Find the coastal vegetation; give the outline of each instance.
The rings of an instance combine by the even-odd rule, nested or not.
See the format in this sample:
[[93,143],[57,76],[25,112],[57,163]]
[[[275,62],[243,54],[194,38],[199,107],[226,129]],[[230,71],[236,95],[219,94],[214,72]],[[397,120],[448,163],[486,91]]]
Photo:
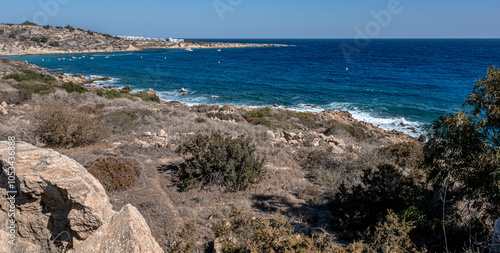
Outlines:
[[190,155],[184,164],[180,164],[179,174],[180,188],[183,190],[188,190],[198,186],[216,185],[225,188],[229,191],[239,191],[247,189],[251,184],[256,183],[261,175],[264,161],[255,156],[255,148],[251,144],[251,140],[247,138],[234,138],[231,136],[214,133],[209,135],[198,135],[183,143],[177,150],[181,155]]
[[91,174],[102,183],[105,189],[110,192],[115,191],[119,191],[128,189],[136,183],[137,179],[140,175],[140,169],[136,161],[130,160],[122,157],[120,158],[111,157],[112,156],[98,159],[97,160],[86,165],[86,166]]
[[69,79],[20,62],[1,59],[0,66],[4,74],[0,82],[0,102],[7,101],[2,106],[0,136],[13,136],[38,146],[54,148],[82,164],[104,185],[117,209],[126,201],[136,205],[149,225],[156,239],[166,252],[199,252],[215,248],[227,252],[488,252],[494,220],[500,217],[500,173],[498,146],[500,142],[500,106],[500,69],[489,67],[485,78],[479,80],[465,102],[467,110],[436,119],[427,143],[394,131],[385,131],[370,124],[354,120],[349,113],[340,111],[298,112],[272,107],[253,108],[233,106],[204,105],[190,106],[175,102],[162,101],[152,92],[137,93],[100,86],[83,86],[77,78]]

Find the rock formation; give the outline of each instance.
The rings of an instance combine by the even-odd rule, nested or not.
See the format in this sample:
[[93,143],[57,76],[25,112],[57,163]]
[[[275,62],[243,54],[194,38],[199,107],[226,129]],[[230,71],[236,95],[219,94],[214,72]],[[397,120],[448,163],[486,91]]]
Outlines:
[[76,253],[97,252],[111,252],[132,253],[149,252],[154,253],[163,251],[158,244],[153,238],[150,230],[145,220],[136,208],[129,204],[126,204],[121,210],[113,216],[110,222],[102,226],[72,252]]
[[[10,204],[7,191],[12,190],[9,185],[15,185],[17,196],[15,197],[16,245],[12,246],[4,243],[0,244],[0,252],[52,252],[60,248],[68,249],[82,241],[86,247],[77,252],[93,252],[86,251],[92,244],[84,241],[96,231],[101,228],[101,233],[105,234],[111,231],[104,229],[120,226],[120,240],[113,245],[99,243],[99,252],[105,252],[106,248],[130,246],[141,242],[140,246],[133,248],[142,250],[149,246],[153,248],[143,251],[109,251],[113,252],[158,252],[159,247],[151,236],[149,229],[143,218],[137,210],[129,205],[116,215],[102,185],[81,165],[72,159],[52,150],[39,148],[23,142],[17,142],[15,149],[15,168],[16,178],[14,183],[8,181],[8,155],[8,142],[2,141],[0,145],[0,158],[3,162],[0,177],[0,224],[8,224],[9,220],[8,216]],[[0,231],[0,239],[9,238],[5,228]],[[137,228],[138,234],[134,233]],[[95,238],[92,242],[97,243]]]

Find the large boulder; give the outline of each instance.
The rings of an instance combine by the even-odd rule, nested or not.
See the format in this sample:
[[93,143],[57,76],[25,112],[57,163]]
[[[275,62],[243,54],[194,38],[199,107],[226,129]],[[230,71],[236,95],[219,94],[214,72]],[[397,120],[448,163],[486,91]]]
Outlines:
[[[102,225],[109,221],[115,212],[113,210],[103,186],[81,165],[72,159],[50,149],[38,148],[23,142],[17,142],[15,149],[15,169],[16,175],[15,186],[17,190],[15,214],[17,227],[16,236],[16,248],[11,248],[12,252],[28,252],[23,250],[32,247],[29,252],[38,252],[34,248],[38,248],[43,252],[53,250],[57,247],[64,247],[72,244],[73,240],[78,241],[84,240]],[[7,191],[9,184],[6,172],[5,162],[0,175],[0,224],[7,224],[8,220],[9,201],[7,199]],[[8,143],[3,140],[0,144],[0,160],[8,161]]]
[[102,226],[72,252],[75,253],[83,253],[94,252],[111,253],[115,252],[128,253],[139,253],[143,252],[154,253],[162,253],[163,251],[151,235],[151,232],[146,222],[138,210],[130,204],[127,204],[117,213],[113,216],[110,222]]

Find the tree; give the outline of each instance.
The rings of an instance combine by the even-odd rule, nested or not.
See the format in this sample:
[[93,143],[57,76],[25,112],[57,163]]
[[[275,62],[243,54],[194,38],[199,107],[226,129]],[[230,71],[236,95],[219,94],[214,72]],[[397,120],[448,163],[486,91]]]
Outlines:
[[500,70],[494,66],[489,68],[488,69],[486,78],[482,78],[477,81],[473,91],[466,100],[465,105],[473,108],[472,112],[473,116],[479,120],[478,125],[484,133],[488,141],[489,141],[498,148],[500,141]]
[[[444,238],[446,238],[445,224],[454,227],[454,241],[469,239],[469,248],[477,248],[490,238],[490,227],[488,221],[495,220],[500,214],[499,206],[500,202],[500,153],[498,148],[500,143],[500,70],[494,66],[487,70],[487,76],[477,81],[472,92],[463,105],[471,108],[469,112],[460,111],[452,115],[442,116],[433,123],[432,137],[425,147],[425,163],[430,167],[430,177],[433,181],[437,190],[436,192],[443,203],[442,208],[443,215],[442,219]],[[465,215],[458,212],[459,206],[463,206],[465,202],[467,211]],[[473,243],[473,240],[479,243]]]

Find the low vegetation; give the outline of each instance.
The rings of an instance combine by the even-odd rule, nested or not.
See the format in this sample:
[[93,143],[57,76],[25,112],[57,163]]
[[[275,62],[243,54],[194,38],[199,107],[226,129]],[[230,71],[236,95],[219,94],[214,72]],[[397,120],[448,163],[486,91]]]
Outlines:
[[3,79],[13,79],[17,81],[18,82],[41,82],[49,84],[51,84],[55,79],[51,76],[45,74],[37,73],[36,71],[28,69],[29,70],[23,70],[23,73],[19,73],[11,74],[4,76]]
[[108,157],[104,157],[90,163],[85,166],[88,170],[104,187],[108,191],[118,191],[125,190],[133,186],[140,175],[140,168],[135,161],[123,158]]
[[160,103],[160,99],[159,97],[155,95],[151,95],[145,92],[133,93],[131,94],[127,92],[123,92],[116,90],[107,90],[99,89],[95,91],[98,96],[104,97],[108,99],[125,98],[133,99],[134,98],[139,98],[144,101],[149,102],[153,102]]
[[[62,149],[65,154],[81,162],[112,194],[111,198],[119,204],[124,198],[138,207],[148,222],[156,238],[167,252],[200,252],[210,250],[211,241],[224,252],[419,252],[488,252],[493,224],[500,215],[500,163],[499,159],[500,107],[500,69],[491,67],[484,78],[479,80],[465,104],[470,109],[441,117],[434,123],[427,143],[389,134],[349,120],[332,119],[331,115],[289,111],[270,107],[249,110],[232,106],[202,105],[189,107],[178,103],[157,104],[142,102],[157,100],[145,93],[138,95],[116,90],[87,88],[73,83],[65,84],[34,71],[25,71],[4,77],[12,81],[4,82],[0,94],[8,103],[0,130],[3,137],[15,134],[36,145]],[[138,176],[147,178],[148,184],[137,184]],[[10,106],[24,100],[29,106]],[[154,146],[155,141],[162,141],[162,146]],[[167,237],[159,235],[168,228]],[[15,102],[11,94],[20,96]],[[342,146],[330,139],[342,141]],[[264,167],[264,155],[269,166]]]
[[257,182],[262,172],[263,161],[255,156],[255,149],[248,138],[234,138],[231,136],[214,133],[210,135],[197,135],[181,145],[178,149],[179,153],[186,156],[186,162],[182,164],[179,173],[180,186],[182,190],[188,190],[198,186],[215,185],[224,187],[229,191],[239,191],[247,189],[252,184]]
[[301,129],[305,130],[310,129],[314,129],[318,127],[317,123],[314,119],[316,114],[305,112],[299,112],[284,110],[274,110],[270,107],[265,107],[249,111],[242,116],[249,122],[256,125],[262,125],[272,130],[276,130],[280,129],[284,130],[291,129]]
[[70,93],[72,92],[83,93],[87,92],[87,90],[84,86],[76,84],[72,82],[66,82],[68,83],[63,83],[60,87]]
[[94,117],[88,114],[84,114],[73,108],[68,107],[62,104],[52,104],[39,109],[36,113],[35,118],[36,131],[41,140],[48,146],[57,147],[73,147],[86,145],[98,142],[107,135],[107,129]]

